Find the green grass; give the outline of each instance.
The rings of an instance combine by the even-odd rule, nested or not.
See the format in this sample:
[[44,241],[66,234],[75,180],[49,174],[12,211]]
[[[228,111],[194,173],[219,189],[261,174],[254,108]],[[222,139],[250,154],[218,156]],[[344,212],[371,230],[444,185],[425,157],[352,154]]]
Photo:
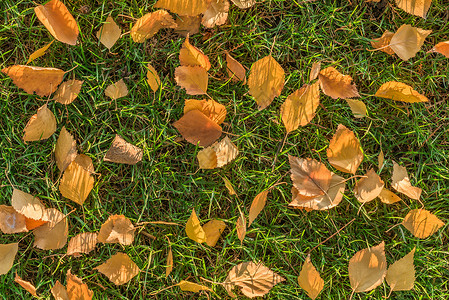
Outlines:
[[[143,44],[135,44],[127,34],[109,51],[95,39],[95,34],[110,12],[125,33],[130,30],[134,20],[151,11],[155,1],[116,0],[108,1],[68,0],[64,2],[76,19],[81,30],[78,46],[69,46],[55,41],[46,55],[34,61],[31,65],[69,69],[76,68],[65,77],[84,80],[82,91],[76,101],[66,107],[53,101],[48,104],[58,120],[58,132],[46,141],[25,144],[22,140],[22,131],[28,120],[44,102],[37,96],[24,93],[6,76],[0,75],[0,164],[1,204],[10,204],[12,185],[37,196],[49,207],[55,207],[65,213],[77,209],[69,217],[69,238],[79,233],[97,231],[110,214],[123,214],[134,222],[167,221],[185,224],[193,207],[203,223],[215,217],[224,220],[228,226],[215,249],[187,239],[183,226],[149,225],[138,229],[134,244],[124,247],[117,244],[99,244],[94,252],[79,258],[64,257],[65,250],[43,251],[32,247],[33,234],[0,235],[0,243],[20,242],[14,266],[8,274],[0,276],[0,294],[5,299],[32,297],[13,281],[15,272],[35,284],[40,295],[50,299],[50,289],[58,279],[65,285],[65,273],[70,269],[94,290],[96,299],[207,299],[206,295],[181,292],[177,286],[153,296],[148,295],[185,279],[210,285],[200,277],[222,283],[231,267],[243,261],[260,261],[287,280],[271,289],[266,299],[308,299],[296,280],[308,251],[318,245],[310,257],[326,283],[320,299],[348,299],[351,293],[348,275],[348,261],[359,250],[385,241],[387,260],[390,264],[415,248],[416,281],[414,290],[394,293],[392,299],[449,299],[448,232],[447,225],[427,240],[417,239],[401,226],[396,226],[410,209],[421,207],[420,203],[403,197],[403,202],[389,206],[377,200],[362,206],[353,196],[354,179],[347,181],[345,197],[340,205],[328,211],[308,213],[287,208],[291,199],[288,154],[321,160],[332,170],[324,152],[339,123],[353,130],[361,142],[365,156],[358,175],[377,165],[377,157],[382,148],[387,161],[380,174],[389,188],[393,160],[407,167],[412,183],[423,189],[422,201],[425,207],[445,222],[449,221],[449,164],[449,105],[448,59],[441,55],[426,54],[437,42],[449,40],[448,3],[442,0],[434,0],[426,19],[412,16],[390,4],[381,9],[379,5],[357,1],[293,1],[265,0],[247,10],[241,10],[232,4],[227,25],[209,30],[203,29],[191,38],[191,43],[204,51],[212,62],[208,91],[209,96],[228,107],[228,114],[223,127],[240,150],[239,158],[221,169],[202,171],[195,158],[199,148],[179,139],[179,134],[171,124],[182,116],[184,99],[191,98],[174,82],[174,70],[179,65],[178,54],[184,39],[171,30],[163,30]],[[273,170],[272,163],[285,135],[279,113],[280,105],[289,94],[307,82],[311,64],[318,61],[352,76],[369,111],[367,119],[355,119],[345,101],[332,99],[322,94],[320,107],[312,123],[290,134]],[[0,4],[1,25],[0,30],[1,67],[25,63],[32,52],[49,42],[53,38],[35,17],[33,1],[3,0]],[[53,149],[59,132],[63,125],[76,137],[79,152],[92,157],[97,174],[94,188],[83,207],[63,198],[58,191],[59,172],[54,161]],[[247,87],[226,80],[224,51],[228,49],[248,70],[253,62],[271,53],[286,71],[286,83],[281,95],[265,110],[259,111]],[[381,52],[370,52],[370,39],[380,37],[385,30],[396,31],[404,23],[433,31],[416,57],[406,62]],[[93,269],[118,251],[126,252],[143,271],[126,285],[117,287],[104,276]],[[430,99],[430,103],[409,105],[372,96],[381,84],[393,79],[411,85]],[[279,181],[285,182],[270,193],[266,207],[249,229],[242,246],[234,229],[239,207],[247,215],[252,199],[261,191]],[[116,133],[145,150],[143,161],[135,166],[120,165],[102,161]],[[104,95],[104,88],[123,77],[130,91],[127,97],[112,101]],[[160,72],[163,88],[154,94],[146,82],[146,63],[150,63]],[[354,295],[354,299],[383,299],[390,291],[385,282],[373,291]],[[175,268],[167,279],[165,271],[168,237],[173,251]],[[221,176],[229,178],[239,196],[229,196]],[[210,296],[215,299],[228,298],[223,288],[216,285]],[[354,218],[356,220],[326,243],[319,244]],[[80,7],[89,6],[89,13],[80,13]]]

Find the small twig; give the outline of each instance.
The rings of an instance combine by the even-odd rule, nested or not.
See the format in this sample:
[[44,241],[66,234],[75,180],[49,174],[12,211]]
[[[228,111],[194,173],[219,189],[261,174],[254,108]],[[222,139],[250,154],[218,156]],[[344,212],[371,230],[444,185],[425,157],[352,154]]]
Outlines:
[[354,221],[355,221],[355,218],[354,218],[338,230],[333,234],[320,243],[316,246],[310,250],[309,250],[308,254],[309,254],[318,247],[320,246],[332,238],[340,232]]
[[161,225],[170,225],[179,226],[183,226],[183,225],[176,223],[172,222],[160,221],[150,221],[146,222],[142,222],[136,223],[137,226],[146,225],[146,224]]

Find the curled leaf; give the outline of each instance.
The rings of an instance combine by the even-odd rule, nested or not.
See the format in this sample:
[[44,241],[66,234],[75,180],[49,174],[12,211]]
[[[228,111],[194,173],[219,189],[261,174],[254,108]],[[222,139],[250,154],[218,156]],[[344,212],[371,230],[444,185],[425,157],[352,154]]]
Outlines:
[[249,221],[248,226],[251,226],[252,222],[256,219],[265,206],[267,198],[269,191],[269,189],[268,189],[261,192],[254,198],[250,207],[249,214]]
[[31,54],[26,64],[28,64],[34,60],[44,55],[54,41],[53,39],[51,42],[44,46],[40,48]]
[[434,53],[439,53],[443,55],[447,58],[449,58],[449,41],[443,41],[445,42],[441,42],[435,45],[429,52]]
[[62,173],[71,162],[75,160],[78,155],[76,148],[76,142],[71,134],[66,130],[64,125],[60,133],[56,143],[55,152],[55,157],[58,168]]
[[147,81],[154,93],[155,92],[156,92],[161,84],[161,81],[157,73],[157,72],[152,65],[148,64],[147,67],[148,71],[147,72]]
[[422,192],[422,189],[411,185],[406,168],[397,164],[397,163],[393,161],[393,169],[392,180],[391,184],[394,189],[399,192],[407,196],[412,199],[419,200],[420,196]]
[[211,289],[209,287],[195,283],[183,280],[176,285],[179,286],[182,291],[187,291],[196,293],[202,291],[211,291]]
[[36,292],[36,288],[31,282],[23,280],[16,272],[14,280],[17,283],[32,295],[36,297],[38,297],[37,293]]

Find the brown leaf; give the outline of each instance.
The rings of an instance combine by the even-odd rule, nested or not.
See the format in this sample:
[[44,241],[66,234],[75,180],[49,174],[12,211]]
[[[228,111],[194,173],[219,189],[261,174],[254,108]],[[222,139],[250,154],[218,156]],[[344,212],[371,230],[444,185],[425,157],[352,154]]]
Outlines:
[[204,13],[202,20],[202,25],[208,28],[214,28],[212,27],[225,24],[228,17],[228,13],[230,5],[229,0],[211,0],[209,7]]
[[380,177],[375,173],[374,169],[370,169],[366,174],[364,178],[362,178],[356,182],[354,190],[354,194],[358,201],[363,203],[371,201],[375,199],[383,191],[384,183]]
[[169,246],[169,250],[167,256],[167,261],[166,266],[167,264],[166,271],[166,277],[168,277],[171,272],[172,272],[174,263],[173,262],[173,255],[172,251],[171,246]]
[[128,282],[137,275],[139,274],[140,270],[138,266],[132,261],[128,255],[124,253],[119,252],[112,256],[104,263],[94,268],[107,277],[112,282],[116,285],[122,285]]
[[142,149],[131,144],[127,142],[122,138],[118,135],[116,135],[113,142],[111,146],[104,157],[104,161],[108,161],[118,163],[133,165],[141,161],[143,156],[143,151]]
[[69,241],[67,251],[67,255],[81,256],[80,255],[80,253],[88,254],[90,252],[94,250],[97,243],[97,238],[98,234],[97,233],[93,233],[85,232],[86,233],[81,233],[75,236]]
[[76,299],[77,300],[91,300],[94,294],[92,290],[89,289],[87,285],[83,283],[82,279],[72,274],[71,275],[71,270],[69,269],[66,276],[67,285],[67,289],[68,299],[72,300]]
[[123,80],[124,79],[120,79],[120,80],[108,86],[105,90],[105,95],[109,97],[114,100],[124,97],[128,95],[128,90],[126,85]]
[[[153,37],[160,29],[165,28],[176,28],[177,26],[171,15],[167,11],[163,10],[158,10],[151,13],[148,13],[142,17],[137,20],[135,24],[132,28],[130,33],[133,41],[139,43],[143,43],[147,39]],[[154,7],[159,7],[155,5]]]
[[154,93],[155,92],[156,92],[161,84],[161,82],[156,70],[154,68],[152,65],[148,64],[147,67],[148,71],[147,72],[147,81]]
[[211,220],[202,226],[206,236],[206,244],[211,247],[215,247],[216,244],[221,235],[225,229],[226,225],[223,221],[217,220],[213,219],[215,220]]
[[60,85],[53,98],[56,102],[67,105],[71,103],[77,98],[82,86],[83,82],[78,80],[73,79],[65,82]]
[[411,185],[406,168],[398,165],[397,163],[393,161],[393,172],[391,186],[397,191],[407,196],[412,199],[419,200],[422,191],[423,190],[419,188]]
[[208,76],[207,71],[203,68],[199,66],[180,66],[175,69],[175,78],[177,85],[178,85],[185,89],[187,94],[192,95],[198,95],[207,93],[208,80]]
[[358,97],[360,97],[355,84],[352,81],[352,77],[348,75],[344,75],[339,72],[333,67],[328,67],[328,68],[321,70],[318,75],[321,88],[324,94],[334,99],[342,98],[343,99]]
[[288,133],[295,130],[300,126],[306,126],[312,120],[315,115],[317,107],[318,107],[320,98],[319,87],[319,83],[317,82],[311,85],[305,85],[298,90],[293,93],[289,95],[281,107],[281,114],[282,120],[286,129]]
[[101,227],[97,238],[99,242],[104,243],[119,243],[122,245],[129,245],[133,244],[135,231],[136,229],[130,220],[123,215],[111,215],[107,220]]
[[175,28],[175,32],[185,37],[189,35],[191,36],[199,32],[199,30],[201,22],[201,18],[198,14],[197,16],[178,16],[175,21],[177,27]]
[[8,244],[0,244],[0,275],[2,275],[7,274],[12,267],[14,262],[15,257],[18,251],[18,243],[12,243]]
[[445,42],[441,42],[435,45],[429,52],[434,53],[436,52],[441,54],[443,55],[447,58],[449,58],[449,41],[443,41]]
[[392,204],[401,201],[402,199],[394,193],[390,191],[387,189],[383,188],[381,192],[378,196],[378,197],[381,201],[382,202],[386,204]]
[[66,130],[65,126],[63,126],[56,143],[55,152],[55,157],[58,168],[62,173],[71,162],[75,160],[78,155],[76,148],[76,142],[71,134]]
[[243,81],[243,84],[246,84],[246,70],[241,63],[234,59],[230,54],[226,52],[226,63],[228,75],[232,80],[233,81],[237,82],[238,81]]
[[[80,205],[83,205],[89,194],[93,188],[94,182],[94,178],[88,170],[75,159],[75,160],[70,163],[65,170],[59,186],[59,190],[61,193],[61,195],[75,202]],[[77,158],[81,156],[82,155],[78,155]]]
[[35,287],[31,282],[23,280],[21,277],[20,278],[16,272],[14,280],[17,283],[27,291],[31,294],[36,297],[38,297],[37,292],[36,294],[36,289]]
[[180,287],[180,289],[183,291],[195,292],[196,293],[202,291],[211,291],[211,289],[209,287],[195,283],[183,280],[176,285]]
[[187,221],[185,230],[188,237],[194,241],[198,243],[202,243],[207,241],[206,233],[205,232],[200,224],[200,222],[196,214],[194,208],[188,220]]
[[423,95],[420,94],[416,91],[410,86],[406,84],[399,82],[391,81],[383,84],[376,92],[375,96],[383,98],[391,99],[397,101],[401,101],[409,103],[423,102],[427,102],[430,100]]
[[251,68],[249,78],[248,77],[249,94],[254,97],[260,111],[271,104],[275,97],[279,96],[284,86],[285,74],[283,69],[275,59],[270,54],[254,63]]
[[28,64],[34,60],[44,55],[54,41],[53,39],[52,41],[43,47],[40,48],[31,54],[26,64]]
[[243,262],[238,265],[233,267],[228,274],[227,278],[224,282],[224,286],[230,296],[234,298],[237,296],[231,290],[236,286],[241,287],[241,292],[246,296],[250,298],[261,297],[268,293],[274,285],[285,280],[281,276],[273,272],[262,264],[263,263],[256,264],[252,262]]
[[319,273],[313,265],[310,258],[310,253],[306,259],[303,265],[300,273],[298,279],[298,283],[300,287],[304,289],[309,297],[313,299],[316,299],[322,290],[324,286],[324,281],[321,277]]
[[38,109],[36,114],[32,116],[24,128],[24,132],[23,139],[25,142],[30,141],[36,141],[48,139],[56,130],[56,119],[53,113],[48,109],[46,104]]
[[26,219],[23,215],[18,213],[12,206],[0,205],[0,230],[5,234],[12,234],[16,233],[27,232],[28,230],[26,226]]
[[35,93],[41,97],[48,96],[54,92],[55,92],[58,86],[62,82],[65,71],[55,68],[47,68],[30,66],[20,65],[13,65],[15,66],[8,67],[1,70],[3,73],[11,78],[16,86],[24,90],[26,93],[31,94]]
[[359,140],[355,137],[354,133],[343,125],[339,123],[337,130],[329,144],[327,151],[328,160],[330,164],[338,170],[346,173],[350,173],[355,174],[359,166],[363,159],[363,154]]
[[242,244],[246,234],[246,227],[247,229],[246,222],[246,218],[241,211],[236,223],[236,229],[239,240],[240,240]]
[[231,0],[235,5],[242,9],[244,9],[248,8],[252,6],[256,3],[256,0]]
[[187,36],[186,39],[183,44],[181,50],[180,48],[179,58],[181,66],[199,66],[203,68],[207,71],[209,70],[211,66],[208,58],[201,50],[194,46],[190,44],[189,40],[189,36]]
[[55,300],[70,300],[66,289],[59,281],[58,279],[53,287],[52,286],[51,292]]
[[220,168],[227,164],[236,158],[239,153],[238,149],[227,136],[219,142],[213,145],[198,152],[197,156],[199,163],[201,169],[209,169]]
[[187,141],[195,145],[199,144],[199,146],[206,147],[210,145],[214,142],[221,136],[222,132],[222,128],[213,121],[206,116],[199,110],[192,110],[185,113],[183,117],[174,123],[173,125]]
[[44,5],[40,5],[34,8],[37,17],[52,35],[56,39],[64,43],[71,45],[76,45],[77,40],[79,33],[78,26],[74,18],[70,13],[65,5],[61,1],[57,0],[51,0]]
[[408,13],[424,18],[426,18],[427,12],[429,9],[431,5],[432,0],[397,0],[395,1],[398,7],[402,9]]
[[211,0],[158,0],[154,7],[155,8],[163,8],[182,16],[196,16],[205,12],[209,6]]
[[418,28],[412,26],[407,24],[403,24],[396,32],[393,36],[390,42],[390,47],[399,57],[405,61],[415,56],[422,46],[426,37],[433,31],[431,30],[425,30]]
[[386,280],[392,291],[402,291],[409,290],[413,289],[415,278],[414,258],[415,248],[402,258],[398,260],[389,266],[386,276]]
[[230,195],[237,195],[237,194],[234,189],[231,182],[225,177],[222,177],[223,180],[227,189],[228,189]]
[[34,246],[40,249],[45,250],[54,250],[59,249],[64,247],[67,242],[68,228],[68,223],[66,215],[54,208],[48,208],[45,212],[47,223],[33,230],[33,233],[35,237]]
[[319,73],[321,69],[321,63],[319,62],[317,63],[313,63],[311,69],[309,79],[309,81],[312,81],[316,79],[317,78]]
[[326,194],[329,188],[332,175],[331,171],[328,170],[325,165],[313,159],[308,158],[304,159],[288,155],[291,168],[291,178],[294,186],[297,190],[298,194],[306,198],[311,198]]
[[40,201],[38,198],[31,195],[20,190],[14,188],[13,191],[11,202],[12,207],[20,214],[24,216],[35,220],[39,220],[45,217],[45,213],[46,209],[44,205]]
[[381,284],[386,275],[386,269],[387,265],[384,248],[385,243],[383,242],[374,247],[367,248],[357,252],[350,260],[348,269],[350,282],[352,289],[356,292],[366,292],[372,290]]
[[265,206],[267,198],[269,191],[269,189],[268,189],[261,192],[253,199],[249,212],[249,220],[248,227],[251,226],[252,222],[256,219]]
[[424,209],[414,209],[409,212],[401,224],[411,232],[415,236],[419,238],[424,239],[432,235],[440,229],[440,228],[446,224],[437,217],[428,211]]
[[384,52],[390,55],[392,55],[395,53],[391,47],[389,46],[391,42],[392,36],[393,38],[394,33],[387,30],[383,34],[380,38],[374,39],[371,42],[372,47],[379,50]]
[[184,107],[184,114],[190,111],[194,110],[198,110],[202,112],[206,116],[213,121],[219,125],[224,122],[226,117],[227,111],[225,106],[211,99],[212,100],[202,99],[204,100],[186,99]]
[[99,31],[97,31],[96,36],[102,44],[110,50],[121,36],[121,30],[120,28],[115,22],[111,16],[108,16],[105,22]]
[[345,99],[349,106],[355,118],[362,118],[367,116],[367,110],[366,106],[363,102],[359,100],[349,99]]
[[384,154],[382,149],[381,148],[378,158],[378,167],[379,171],[383,166],[384,162]]
[[84,154],[81,154],[77,156],[74,161],[82,167],[82,168],[91,173],[93,173],[95,172],[92,160],[90,157]]

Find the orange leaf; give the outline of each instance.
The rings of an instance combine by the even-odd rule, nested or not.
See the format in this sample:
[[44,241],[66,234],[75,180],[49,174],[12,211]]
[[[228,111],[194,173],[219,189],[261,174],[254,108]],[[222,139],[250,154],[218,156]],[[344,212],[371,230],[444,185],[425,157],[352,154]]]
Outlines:
[[252,222],[256,219],[265,206],[267,198],[269,191],[269,189],[268,189],[261,192],[257,195],[256,196],[252,202],[249,212],[249,220],[248,227],[251,226]]
[[355,137],[354,133],[343,125],[339,123],[337,130],[329,144],[327,152],[329,163],[333,166],[338,170],[346,173],[350,173],[355,174],[359,166],[363,159],[363,152],[362,152],[359,140]]
[[182,16],[196,16],[205,12],[208,8],[211,0],[158,0],[154,7],[157,8],[163,8]]
[[358,97],[360,97],[355,84],[352,81],[352,77],[348,75],[344,75],[339,72],[333,67],[329,67],[324,69],[319,72],[319,80],[321,88],[324,94],[334,99],[342,98],[343,99]]
[[226,51],[226,60],[228,76],[233,80],[231,81],[243,81],[243,84],[246,84],[246,69],[236,60],[228,53]]
[[122,285],[128,282],[137,275],[140,271],[139,267],[132,261],[128,255],[124,253],[119,252],[112,256],[104,263],[94,268],[107,277],[112,282],[116,285]]
[[185,89],[187,94],[192,95],[198,95],[207,93],[208,80],[208,76],[207,71],[203,68],[199,66],[180,66],[175,69],[175,78],[177,85],[178,85]]
[[209,70],[211,66],[208,57],[200,50],[194,46],[190,44],[189,40],[189,36],[187,36],[186,39],[183,44],[179,54],[179,58],[181,66],[199,66],[203,68],[207,71]]
[[222,132],[222,128],[213,121],[211,120],[200,111],[198,110],[193,110],[187,112],[184,116],[173,124],[173,125],[181,134],[187,141],[195,145],[199,144],[200,146],[205,147],[209,146],[214,142],[221,136]]
[[132,28],[130,33],[133,41],[139,43],[143,43],[147,39],[153,37],[160,29],[165,28],[176,28],[177,26],[171,15],[167,11],[163,10],[159,10],[149,13],[138,19],[135,24]]

